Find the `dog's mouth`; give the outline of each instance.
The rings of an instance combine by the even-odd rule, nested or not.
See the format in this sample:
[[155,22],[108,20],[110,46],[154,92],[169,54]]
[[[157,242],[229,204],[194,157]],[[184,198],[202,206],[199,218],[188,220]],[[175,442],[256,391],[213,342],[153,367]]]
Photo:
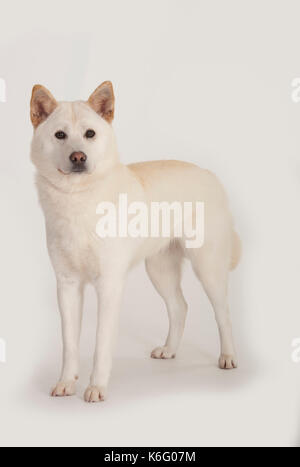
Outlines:
[[57,169],[59,173],[60,173],[65,176],[71,175],[69,174],[71,173],[66,173],[60,169]]
[[57,169],[59,173],[65,176],[68,176],[74,173],[77,174],[83,173],[87,173],[87,172],[86,168],[81,168],[77,167],[79,168],[74,167],[70,172],[64,172],[63,170],[59,169]]
[[71,171],[71,173],[83,173],[87,171],[86,167],[84,166],[74,166]]

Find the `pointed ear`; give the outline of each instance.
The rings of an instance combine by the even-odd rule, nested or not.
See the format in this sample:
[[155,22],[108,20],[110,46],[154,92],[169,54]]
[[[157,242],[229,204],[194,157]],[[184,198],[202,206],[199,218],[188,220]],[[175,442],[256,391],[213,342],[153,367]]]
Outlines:
[[49,91],[44,87],[40,85],[36,85],[33,87],[30,108],[30,113],[32,124],[36,129],[41,123],[47,119],[50,114],[54,111],[57,106],[57,102]]
[[95,112],[102,117],[109,123],[111,123],[114,117],[114,104],[115,100],[114,95],[112,83],[109,81],[105,81],[98,87],[88,99],[88,103]]

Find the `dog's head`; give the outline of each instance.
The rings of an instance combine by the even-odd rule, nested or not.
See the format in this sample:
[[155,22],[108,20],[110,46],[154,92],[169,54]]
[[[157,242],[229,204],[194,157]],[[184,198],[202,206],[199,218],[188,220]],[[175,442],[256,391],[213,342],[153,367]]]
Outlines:
[[56,185],[69,183],[71,184],[78,183],[92,174],[103,173],[116,162],[116,155],[113,132],[111,124],[114,116],[114,96],[112,84],[104,81],[94,92],[86,102],[81,101],[75,102],[57,102],[50,92],[45,87],[38,85],[33,87],[30,110],[34,133],[32,144],[31,158],[39,173]]

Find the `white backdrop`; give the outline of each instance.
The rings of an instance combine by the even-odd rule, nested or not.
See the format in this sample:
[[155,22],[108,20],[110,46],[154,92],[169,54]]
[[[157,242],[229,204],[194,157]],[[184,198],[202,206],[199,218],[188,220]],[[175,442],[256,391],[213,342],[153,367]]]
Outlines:
[[[291,340],[300,336],[299,255],[300,222],[299,211],[300,171],[300,107],[291,100],[291,81],[300,74],[300,3],[292,0],[206,0],[86,0],[82,2],[52,0],[48,2],[2,0],[0,20],[0,77],[6,80],[7,103],[0,103],[1,294],[0,337],[7,341],[7,363],[0,363],[0,445],[168,446],[294,446],[300,444],[300,405],[299,376],[300,366],[291,361]],[[222,372],[217,368],[218,348],[217,330],[208,300],[187,266],[184,281],[185,295],[190,307],[188,323],[180,353],[176,361],[153,361],[148,358],[152,348],[162,343],[167,331],[166,311],[141,266],[130,274],[124,299],[118,345],[108,402],[90,406],[81,399],[91,369],[96,314],[94,293],[88,289],[82,335],[82,371],[76,398],[59,400],[49,398],[49,391],[59,375],[61,346],[59,317],[56,305],[55,281],[46,250],[43,217],[38,205],[33,179],[34,170],[29,160],[29,148],[32,131],[29,116],[29,100],[33,84],[40,83],[48,87],[58,100],[85,99],[103,80],[113,81],[117,102],[115,126],[122,161],[129,162],[152,159],[173,158],[194,162],[217,173],[227,190],[244,249],[242,262],[231,278],[231,306],[240,365],[236,372]]]

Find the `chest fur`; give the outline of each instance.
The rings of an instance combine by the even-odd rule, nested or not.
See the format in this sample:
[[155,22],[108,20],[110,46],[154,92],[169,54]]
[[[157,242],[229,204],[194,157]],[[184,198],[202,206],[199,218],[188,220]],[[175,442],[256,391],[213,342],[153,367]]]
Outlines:
[[47,239],[49,253],[56,272],[66,275],[77,275],[85,277],[87,279],[93,279],[99,275],[100,240],[97,236],[96,231],[96,226],[97,220],[96,211],[97,203],[93,201],[92,197],[82,193],[62,194],[48,192],[41,195],[41,202],[46,221]]

